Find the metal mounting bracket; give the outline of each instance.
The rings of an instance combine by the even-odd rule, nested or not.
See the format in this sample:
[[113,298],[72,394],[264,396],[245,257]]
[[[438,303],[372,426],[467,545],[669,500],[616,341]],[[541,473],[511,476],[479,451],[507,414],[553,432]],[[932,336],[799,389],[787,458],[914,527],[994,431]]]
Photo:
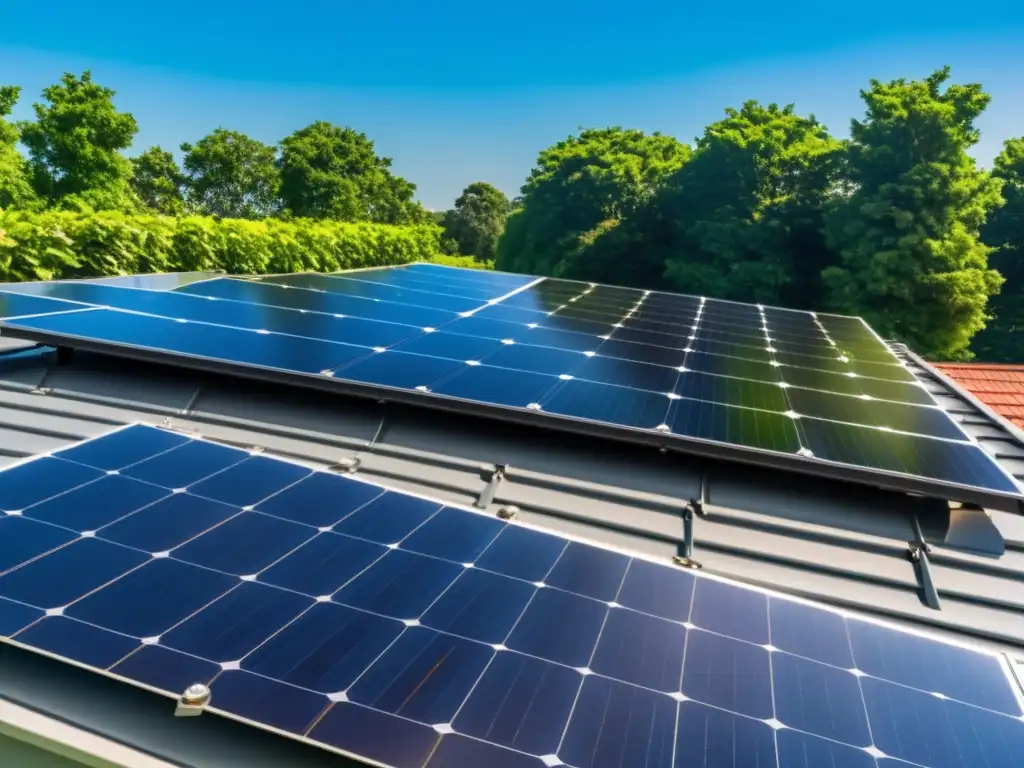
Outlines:
[[478,498],[474,503],[477,508],[486,509],[493,501],[498,488],[508,469],[508,465],[502,464],[497,464],[494,469],[486,485]]

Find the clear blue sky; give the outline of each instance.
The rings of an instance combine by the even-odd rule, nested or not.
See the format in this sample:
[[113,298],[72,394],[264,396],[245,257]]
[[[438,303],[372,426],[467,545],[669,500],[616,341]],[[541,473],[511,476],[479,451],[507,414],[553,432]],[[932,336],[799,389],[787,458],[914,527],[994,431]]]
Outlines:
[[92,69],[97,80],[116,89],[118,107],[133,112],[141,125],[134,151],[156,144],[172,149],[221,125],[272,143],[316,118],[349,125],[370,135],[381,153],[393,157],[395,170],[417,184],[419,199],[431,209],[447,208],[467,183],[484,179],[515,195],[541,149],[584,126],[620,125],[664,132],[689,142],[727,106],[752,98],[789,103],[822,119],[837,135],[847,135],[850,118],[863,113],[857,92],[870,78],[919,77],[948,62],[957,81],[982,81],[994,99],[982,121],[983,141],[974,154],[987,164],[1007,137],[1024,134],[1024,6],[1023,0],[861,0],[857,3],[775,2],[687,3],[671,0],[642,3],[520,0],[514,3],[335,0],[268,1],[184,0],[162,5],[110,0],[98,4],[53,0],[4,4],[0,29],[0,82],[25,86],[18,114],[27,117],[41,89],[68,70]]

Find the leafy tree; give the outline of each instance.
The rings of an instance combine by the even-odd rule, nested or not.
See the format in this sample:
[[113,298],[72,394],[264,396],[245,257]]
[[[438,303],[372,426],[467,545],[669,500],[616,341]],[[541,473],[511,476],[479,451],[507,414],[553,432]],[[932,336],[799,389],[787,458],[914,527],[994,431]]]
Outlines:
[[[821,271],[836,260],[821,234],[825,209],[835,186],[842,147],[815,118],[796,115],[793,106],[763,105],[749,100],[739,110],[727,109],[725,118],[707,127],[691,160],[670,178],[645,212],[630,223],[635,233],[632,251],[646,251],[656,262],[664,264],[666,284],[676,290],[744,301],[757,301],[812,308],[819,307],[823,291]],[[619,258],[628,264],[628,253]]]
[[390,172],[391,159],[377,156],[372,142],[365,134],[318,120],[281,141],[281,156],[278,163],[281,179],[280,193],[284,205],[294,216],[355,221],[370,221],[396,224],[427,221],[428,215],[413,199],[415,186]]
[[482,260],[492,260],[495,256],[498,239],[504,230],[510,209],[509,199],[499,190],[486,182],[476,182],[467,186],[455,203],[455,207],[446,213],[443,223],[446,237],[453,239],[457,244],[459,254],[474,256]]
[[180,146],[184,156],[186,200],[190,207],[202,213],[228,218],[258,219],[275,213],[279,208],[278,190],[279,177],[275,162],[276,149],[241,133],[219,128],[194,144],[185,143]]
[[35,122],[21,122],[21,139],[29,151],[33,180],[37,192],[54,203],[66,206],[84,204],[95,209],[131,209],[136,205],[130,188],[131,164],[121,153],[130,146],[137,129],[136,120],[131,114],[117,111],[113,103],[114,91],[93,82],[90,71],[85,71],[80,78],[67,72],[58,83],[43,90],[45,102],[34,104]]
[[978,169],[966,151],[980,137],[974,123],[991,99],[978,84],[944,86],[950,75],[947,67],[921,81],[896,80],[886,83],[875,81],[861,94],[868,107],[865,121],[853,120],[847,174],[853,190],[835,209],[828,223],[829,238],[841,254],[841,264],[824,272],[835,308],[865,316],[881,335],[899,338],[927,356],[950,358],[964,355],[972,336],[985,325],[987,298],[998,290],[1002,278],[988,264],[989,247],[982,243],[977,234],[988,213],[1000,203],[999,181]]
[[160,214],[176,216],[184,213],[184,199],[182,190],[185,182],[185,178],[171,154],[157,146],[147,150],[137,157],[132,159],[133,171],[132,186],[142,203]]
[[995,249],[989,263],[1006,279],[1000,293],[992,299],[991,308],[993,316],[988,325],[973,341],[971,349],[982,360],[993,362],[1024,362],[1024,138],[1007,140],[1002,152],[995,160],[992,175],[1003,182],[1002,193],[1005,205],[990,214],[982,230],[982,240]]
[[[505,232],[498,243],[496,266],[503,270],[587,279],[607,279],[609,262],[590,257],[594,243],[618,230],[619,224],[653,196],[667,177],[685,163],[691,153],[687,146],[670,137],[619,128],[583,131],[542,151],[522,191],[521,207],[509,217]],[[617,282],[642,284],[641,273],[647,274],[643,265],[614,263],[613,272],[622,278]]]
[[29,180],[27,164],[17,149],[19,134],[17,127],[9,123],[5,118],[11,113],[20,93],[20,88],[16,86],[0,86],[0,209],[12,207],[19,208],[31,208],[36,206],[37,200]]

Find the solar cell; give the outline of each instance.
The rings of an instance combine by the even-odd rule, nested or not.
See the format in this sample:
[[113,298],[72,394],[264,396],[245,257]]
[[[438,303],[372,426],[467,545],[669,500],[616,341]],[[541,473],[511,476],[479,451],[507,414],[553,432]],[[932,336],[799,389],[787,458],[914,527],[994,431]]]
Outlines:
[[74,281],[9,285],[0,289],[0,323],[4,333],[54,344],[86,347],[375,397],[395,399],[827,475],[1019,511],[1024,501],[1021,486],[962,430],[887,347],[860,319],[562,280],[415,264],[334,274],[289,274],[247,279],[219,278],[188,282],[171,290],[153,290],[146,286]]
[[[211,686],[209,710],[387,766],[429,768],[584,766],[847,768],[896,765],[894,758],[929,768],[1012,768],[1024,749],[1022,696],[1000,658],[705,576],[361,482],[155,428],[136,425],[0,471],[0,638],[175,698],[194,682]],[[109,512],[97,513],[97,489],[111,481],[149,488],[114,498]],[[247,494],[231,496],[217,479],[233,471]],[[196,469],[201,455],[216,456],[205,476]]]

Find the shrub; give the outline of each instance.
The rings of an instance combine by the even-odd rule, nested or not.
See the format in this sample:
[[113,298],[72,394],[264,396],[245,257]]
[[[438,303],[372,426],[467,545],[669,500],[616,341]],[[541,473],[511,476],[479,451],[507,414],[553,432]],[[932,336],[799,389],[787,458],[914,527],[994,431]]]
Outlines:
[[[171,217],[103,212],[43,211],[0,211],[0,282],[179,271],[220,270],[235,274],[250,274],[307,271],[330,271],[434,260],[440,253],[440,229],[433,224],[402,226],[303,219],[284,220],[266,219],[258,221],[195,216]],[[454,266],[474,267],[483,266],[468,259],[445,259]]]

